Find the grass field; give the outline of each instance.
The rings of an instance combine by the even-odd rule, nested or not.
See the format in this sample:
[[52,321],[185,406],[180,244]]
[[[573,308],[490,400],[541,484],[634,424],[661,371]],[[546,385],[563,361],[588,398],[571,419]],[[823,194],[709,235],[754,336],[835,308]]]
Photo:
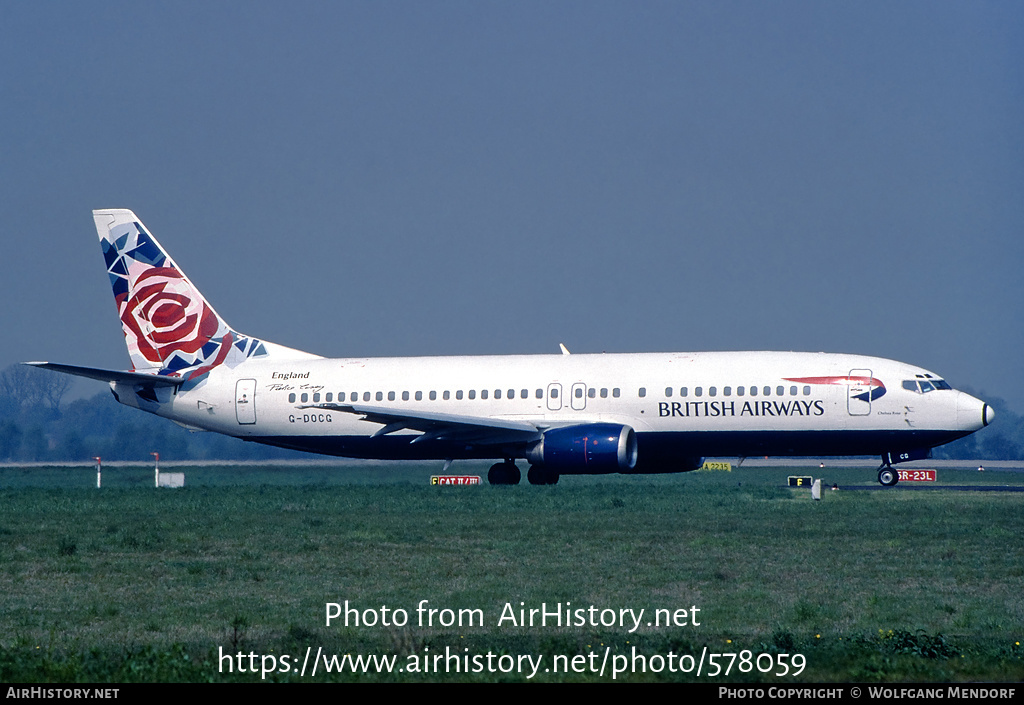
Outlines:
[[[0,679],[7,681],[155,681],[260,680],[260,674],[227,672],[221,654],[289,656],[297,667],[305,653],[396,655],[400,667],[437,654],[504,656],[544,656],[533,680],[612,680],[611,673],[545,671],[556,662],[596,665],[604,658],[663,655],[750,652],[778,665],[780,653],[803,655],[807,666],[796,676],[780,677],[734,661],[727,676],[655,667],[655,659],[643,673],[633,661],[615,680],[750,681],[1018,681],[1024,678],[1024,493],[939,491],[826,491],[822,502],[811,501],[809,491],[784,488],[787,468],[660,476],[566,477],[555,487],[431,487],[427,480],[437,465],[347,465],[338,470],[322,467],[187,467],[186,488],[154,490],[150,468],[105,468],[101,491],[91,469],[0,468]],[[497,624],[507,603],[517,610],[568,603],[577,608],[645,610],[642,627]],[[450,673],[306,673],[282,667],[267,680],[527,680],[530,671]],[[347,602],[360,610],[405,609],[410,622],[402,627],[325,625],[325,604]],[[484,625],[419,626],[416,609],[422,600],[435,609],[478,610]],[[827,485],[872,485],[873,471],[831,468],[823,473]],[[688,610],[686,626],[646,627],[655,609]],[[942,470],[939,480],[952,485],[979,483],[977,472]],[[985,473],[987,484],[1024,484],[1024,474]],[[457,471],[485,474],[487,466],[465,463]]]

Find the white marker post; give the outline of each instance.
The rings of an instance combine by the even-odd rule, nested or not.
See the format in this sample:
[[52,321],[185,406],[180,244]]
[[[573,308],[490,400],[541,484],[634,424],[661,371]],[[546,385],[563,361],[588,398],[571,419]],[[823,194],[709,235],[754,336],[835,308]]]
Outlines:
[[155,459],[155,487],[159,489],[159,452],[151,452],[151,454]]
[[97,489],[101,489],[101,457],[94,457],[93,459],[96,463],[96,473],[97,471],[96,480],[96,485]]

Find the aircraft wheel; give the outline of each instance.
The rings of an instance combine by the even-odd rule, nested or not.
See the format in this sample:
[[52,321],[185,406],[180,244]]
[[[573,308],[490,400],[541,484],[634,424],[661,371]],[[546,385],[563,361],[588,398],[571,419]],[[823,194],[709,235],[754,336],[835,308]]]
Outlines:
[[540,465],[531,465],[528,471],[527,476],[529,483],[533,485],[544,485],[549,484],[549,473]]
[[493,485],[510,485],[519,484],[521,477],[521,473],[514,463],[502,462],[494,465],[489,469],[488,476],[489,483]]
[[505,463],[497,463],[499,464],[492,465],[488,472],[488,480],[491,485],[498,485],[509,484],[505,478]]
[[896,485],[898,483],[899,477],[898,472],[889,466],[887,466],[880,469],[878,475],[878,482],[884,486],[889,487]]
[[548,469],[541,465],[531,465],[527,475],[529,482],[535,485],[556,485],[559,479],[559,474]]

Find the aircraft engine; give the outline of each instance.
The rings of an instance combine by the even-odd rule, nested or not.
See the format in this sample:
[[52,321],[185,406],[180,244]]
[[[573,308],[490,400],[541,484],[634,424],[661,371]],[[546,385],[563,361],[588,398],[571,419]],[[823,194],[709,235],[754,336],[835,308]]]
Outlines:
[[628,473],[635,467],[637,460],[637,442],[634,430],[629,426],[607,423],[596,423],[551,429],[545,433],[542,438],[531,450],[527,457],[530,463],[542,465],[549,471],[560,474],[599,474],[619,472]]

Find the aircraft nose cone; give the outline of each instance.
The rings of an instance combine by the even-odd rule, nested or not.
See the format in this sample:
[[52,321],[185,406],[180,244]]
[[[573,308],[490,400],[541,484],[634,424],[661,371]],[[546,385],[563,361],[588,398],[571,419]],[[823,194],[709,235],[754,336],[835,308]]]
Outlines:
[[968,394],[960,392],[957,401],[957,419],[960,429],[968,431],[976,431],[988,425],[994,419],[994,410],[986,403]]

